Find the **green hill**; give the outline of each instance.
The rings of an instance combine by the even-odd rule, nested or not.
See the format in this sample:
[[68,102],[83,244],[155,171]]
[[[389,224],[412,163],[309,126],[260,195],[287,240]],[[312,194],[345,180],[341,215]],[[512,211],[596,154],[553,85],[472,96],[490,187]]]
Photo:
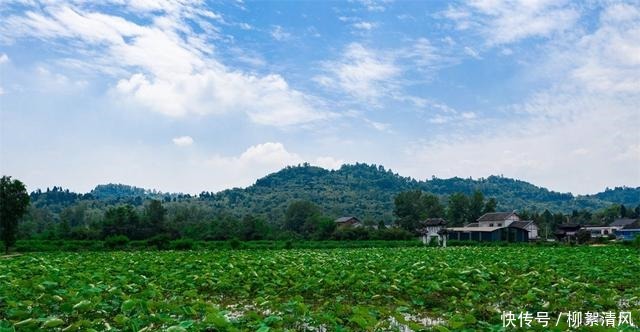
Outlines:
[[93,207],[102,207],[127,203],[139,206],[147,199],[158,199],[168,202],[192,202],[218,213],[227,213],[238,216],[249,214],[263,215],[270,220],[282,220],[285,209],[292,200],[309,200],[320,206],[325,214],[331,216],[355,215],[364,220],[393,220],[393,202],[395,195],[403,191],[418,189],[438,195],[444,204],[450,195],[458,192],[470,194],[479,189],[486,198],[494,197],[497,201],[499,210],[523,210],[543,212],[546,208],[554,212],[570,213],[573,209],[594,211],[615,204],[623,204],[632,208],[640,204],[640,188],[622,187],[587,196],[575,196],[570,193],[559,193],[524,181],[497,176],[477,179],[455,177],[447,179],[434,178],[423,181],[401,176],[381,166],[356,163],[352,165],[343,165],[339,170],[328,170],[306,164],[293,167],[288,167],[259,179],[250,187],[229,189],[217,193],[203,192],[196,197],[184,194],[166,193],[119,184],[99,185],[88,194],[78,194],[56,187],[52,190],[34,192],[31,196],[34,206],[57,212],[68,206],[84,201],[90,202]]
[[523,181],[496,176],[478,179],[463,179],[458,177],[447,179],[433,178],[424,182],[401,176],[381,166],[363,164],[343,165],[339,170],[329,170],[307,165],[286,168],[257,180],[255,184],[244,189],[237,188],[220,192],[215,194],[203,193],[199,197],[211,202],[217,209],[225,209],[232,213],[254,213],[263,214],[278,220],[290,201],[298,199],[310,200],[317,204],[330,216],[355,215],[363,219],[392,220],[393,197],[400,192],[413,189],[419,189],[439,195],[444,203],[449,195],[458,192],[470,194],[476,190],[480,191],[487,197],[497,198],[499,210],[516,210],[543,211],[547,209],[552,211],[568,213],[575,209],[597,210],[615,203],[633,206],[640,204],[640,188],[616,188],[614,193],[609,191],[589,196],[575,196],[570,193],[558,193]]

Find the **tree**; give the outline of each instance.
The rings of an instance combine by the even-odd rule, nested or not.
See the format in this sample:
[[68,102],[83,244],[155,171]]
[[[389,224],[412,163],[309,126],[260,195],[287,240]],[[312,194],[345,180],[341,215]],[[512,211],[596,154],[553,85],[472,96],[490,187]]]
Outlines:
[[303,201],[295,201],[290,204],[286,211],[285,216],[284,228],[299,234],[306,235],[312,232],[312,224],[318,219],[314,218],[320,215],[320,210],[313,202],[301,200]]
[[155,234],[161,233],[165,231],[165,222],[167,210],[163,206],[161,201],[153,199],[145,207],[145,213],[146,221],[149,225],[150,229],[150,233]]
[[483,213],[492,213],[496,211],[497,205],[497,201],[496,199],[492,197],[493,198],[489,198],[485,204]]
[[444,214],[444,209],[437,196],[417,190],[403,192],[397,195],[394,200],[394,213],[398,218],[397,222],[399,226],[408,231],[415,232],[418,227],[418,222],[426,218],[433,218],[442,217]]
[[448,215],[449,221],[452,225],[459,226],[464,224],[467,219],[468,213],[469,200],[467,196],[461,193],[456,193],[449,196]]
[[484,205],[484,196],[481,191],[476,190],[471,197],[469,204],[467,220],[471,223],[476,221],[483,213]]
[[9,253],[9,248],[15,244],[18,226],[18,222],[27,210],[30,201],[29,196],[23,183],[18,180],[11,180],[11,176],[3,176],[0,180],[0,237],[4,242],[5,248],[5,252]]

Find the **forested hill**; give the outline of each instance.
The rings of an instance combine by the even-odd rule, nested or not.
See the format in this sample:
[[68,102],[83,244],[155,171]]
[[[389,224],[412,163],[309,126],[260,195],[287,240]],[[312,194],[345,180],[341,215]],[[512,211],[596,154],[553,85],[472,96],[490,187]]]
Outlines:
[[179,194],[169,194],[123,185],[100,185],[87,195],[76,194],[57,188],[50,192],[39,192],[32,194],[32,203],[41,207],[55,205],[60,207],[78,200],[93,200],[103,206],[122,203],[141,205],[145,199],[153,198],[168,201],[197,201],[218,211],[240,216],[247,214],[260,214],[272,220],[281,220],[287,206],[293,200],[309,200],[320,206],[326,214],[332,216],[355,215],[363,219],[380,220],[392,220],[393,199],[396,194],[407,190],[418,189],[438,195],[445,204],[449,195],[456,193],[472,194],[477,189],[487,198],[492,197],[498,200],[498,210],[523,210],[543,212],[546,208],[551,211],[568,213],[574,210],[596,210],[615,204],[623,204],[629,207],[640,205],[640,188],[614,188],[594,195],[576,196],[569,193],[558,193],[523,181],[496,176],[480,179],[449,178],[445,179],[434,178],[423,181],[401,176],[381,166],[363,164],[345,165],[338,170],[329,170],[304,164],[296,167],[288,167],[257,180],[255,184],[246,188],[235,188],[215,193],[203,192],[197,197]]
[[261,213],[274,217],[280,217],[289,201],[296,199],[310,200],[322,207],[327,214],[336,216],[343,215],[356,215],[362,218],[378,219],[382,217],[386,220],[392,219],[393,199],[397,193],[412,189],[419,189],[439,195],[445,203],[448,195],[459,192],[469,194],[479,189],[486,197],[497,198],[499,210],[516,210],[543,211],[547,209],[552,211],[569,213],[573,210],[597,210],[614,204],[623,204],[634,207],[640,204],[640,188],[618,188],[589,196],[575,196],[569,193],[558,193],[523,181],[496,176],[491,176],[485,179],[467,179],[457,178],[443,179],[435,178],[423,181],[401,176],[379,166],[363,164],[343,165],[339,170],[329,170],[307,165],[286,168],[257,180],[255,184],[247,188],[226,190],[215,194],[204,193],[201,197],[211,201],[220,209],[229,208],[238,211]]

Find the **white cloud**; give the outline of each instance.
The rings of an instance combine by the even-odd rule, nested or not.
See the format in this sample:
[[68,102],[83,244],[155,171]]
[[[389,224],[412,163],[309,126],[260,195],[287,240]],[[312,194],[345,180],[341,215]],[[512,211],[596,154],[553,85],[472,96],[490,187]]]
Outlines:
[[224,179],[222,184],[222,188],[226,188],[242,186],[248,186],[257,179],[266,175],[277,171],[285,167],[304,163],[305,162],[322,167],[333,169],[339,168],[343,163],[343,161],[330,157],[321,157],[306,159],[295,153],[289,152],[282,143],[276,142],[268,142],[259,144],[250,147],[238,156],[215,156],[207,159],[202,163],[208,168],[220,173],[224,174]]
[[377,25],[377,24],[370,22],[358,22],[351,25],[355,28],[361,30],[370,30],[374,29]]
[[565,57],[573,59],[570,65],[575,66],[571,74],[583,86],[590,90],[605,93],[640,93],[640,9],[624,4],[613,4],[604,10],[600,18],[600,25],[594,33],[583,36],[575,45],[565,51]]
[[[462,176],[485,177],[494,173],[526,180],[556,190],[585,194],[597,192],[608,186],[623,185],[640,186],[640,156],[639,149],[640,135],[636,129],[640,126],[640,120],[634,105],[640,104],[640,98],[622,101],[615,97],[593,96],[586,93],[575,92],[568,94],[555,90],[533,97],[527,102],[514,107],[514,111],[520,110],[529,115],[526,120],[521,117],[516,121],[500,124],[498,130],[481,131],[458,137],[444,136],[435,141],[418,143],[406,151],[406,158],[412,162],[399,169],[403,174],[424,178],[434,174],[440,177]],[[412,165],[420,165],[419,169]]]
[[[277,74],[261,76],[231,70],[211,56],[213,45],[209,43],[207,33],[196,33],[183,21],[188,19],[197,22],[205,32],[214,29],[201,17],[221,19],[217,14],[196,7],[179,4],[173,2],[147,3],[143,1],[131,5],[136,9],[154,12],[153,23],[149,25],[140,25],[124,18],[61,5],[48,6],[40,13],[32,12],[8,17],[0,29],[5,38],[34,37],[54,42],[58,39],[71,39],[80,50],[74,55],[77,60],[93,63],[103,63],[128,72],[127,76],[120,78],[112,92],[116,99],[153,111],[175,117],[187,116],[191,114],[218,114],[232,112],[246,113],[250,120],[262,125],[283,126],[312,122],[324,118],[328,115],[316,109],[308,96],[290,87],[283,77]],[[158,15],[158,9],[167,15]],[[281,37],[285,36],[281,30]]]
[[480,59],[481,58],[479,54],[474,48],[467,46],[465,46],[464,49],[465,54],[466,54],[476,59]]
[[172,141],[176,146],[183,147],[190,146],[192,145],[194,141],[192,137],[188,136],[182,136],[174,138],[173,137]]
[[326,62],[323,66],[327,74],[314,77],[316,82],[327,87],[340,89],[344,92],[360,100],[374,103],[383,96],[387,95],[390,91],[395,89],[396,79],[401,72],[401,68],[396,65],[392,56],[384,53],[371,50],[358,43],[353,43],[347,46],[342,57],[335,61]]
[[469,0],[466,5],[457,7],[450,7],[445,11],[441,15],[456,22],[458,30],[477,29],[486,37],[489,44],[506,44],[532,37],[548,37],[555,33],[564,31],[573,26],[580,16],[579,11],[565,1],[549,0],[526,1],[490,0]]
[[288,32],[286,32],[282,26],[276,25],[272,28],[272,29],[270,33],[273,38],[278,41],[285,41],[291,38],[292,35]]
[[2,53],[1,55],[0,53],[0,64],[3,64],[9,62],[9,58],[7,54]]
[[376,12],[381,12],[385,11],[386,7],[387,4],[391,2],[392,1],[386,0],[355,0],[358,2],[363,6],[369,11]]

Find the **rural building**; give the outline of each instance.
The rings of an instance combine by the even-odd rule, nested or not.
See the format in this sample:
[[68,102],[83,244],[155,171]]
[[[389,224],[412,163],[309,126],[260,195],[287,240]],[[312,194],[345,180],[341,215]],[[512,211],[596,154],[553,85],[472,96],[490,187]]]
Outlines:
[[635,221],[635,222],[627,225],[623,227],[615,232],[616,236],[620,239],[629,241],[633,240],[638,236],[640,236],[640,221]]
[[563,241],[561,240],[568,241],[575,241],[577,232],[582,228],[579,224],[560,224],[562,225],[558,225],[555,231],[555,235],[558,240]]
[[494,241],[517,242],[527,242],[529,239],[529,233],[526,229],[514,226],[509,226],[497,227],[459,227],[447,228],[448,239],[452,240],[471,241]]
[[623,227],[614,227],[610,225],[609,226],[603,225],[585,225],[582,229],[586,230],[587,231],[591,234],[591,237],[606,237],[610,235],[615,233],[615,231],[622,228]]
[[469,224],[465,227],[505,227],[512,226],[525,229],[528,231],[528,239],[533,240],[537,239],[539,235],[539,229],[533,220],[522,220],[515,212],[500,212],[486,213],[477,219],[477,226],[475,226],[476,223]]
[[419,226],[418,231],[421,234],[423,243],[426,244],[430,242],[434,238],[440,243],[441,239],[440,231],[444,228],[446,224],[446,220],[442,218],[429,218],[419,222]]
[[521,220],[519,216],[514,212],[495,212],[491,213],[486,213],[477,219],[478,227],[503,227],[507,226],[513,222]]
[[615,219],[609,226],[614,228],[617,230],[621,229],[626,226],[629,225],[634,224],[637,220],[638,219],[626,218],[617,218],[619,219]]
[[346,217],[342,217],[335,219],[334,223],[335,222],[338,229],[343,228],[360,227],[363,225],[362,224],[358,218],[352,216],[348,216]]

